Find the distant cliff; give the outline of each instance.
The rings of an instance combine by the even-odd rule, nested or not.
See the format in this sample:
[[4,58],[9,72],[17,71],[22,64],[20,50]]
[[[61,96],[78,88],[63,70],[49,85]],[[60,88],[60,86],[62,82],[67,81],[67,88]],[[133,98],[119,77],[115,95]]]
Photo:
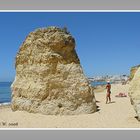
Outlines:
[[132,67],[130,71],[130,80],[132,80],[136,72],[140,66],[140,65],[139,65]]

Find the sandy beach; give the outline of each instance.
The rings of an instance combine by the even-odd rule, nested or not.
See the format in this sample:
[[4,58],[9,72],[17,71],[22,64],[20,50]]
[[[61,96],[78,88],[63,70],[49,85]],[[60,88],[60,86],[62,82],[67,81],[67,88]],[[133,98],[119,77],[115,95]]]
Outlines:
[[97,102],[98,100],[97,104],[99,107],[99,111],[95,113],[92,114],[67,116],[55,116],[29,113],[24,111],[20,111],[12,112],[9,105],[5,106],[1,106],[0,109],[0,127],[3,128],[139,128],[140,124],[135,117],[136,115],[132,105],[130,104],[130,100],[128,96],[127,97],[119,98],[115,97],[118,93],[123,92],[128,93],[129,85],[127,84],[128,85],[114,84],[116,85],[112,85],[112,92],[111,96],[113,101],[109,104],[105,104],[105,99],[106,91],[104,90],[100,91],[99,89],[98,93],[95,89],[95,95]]

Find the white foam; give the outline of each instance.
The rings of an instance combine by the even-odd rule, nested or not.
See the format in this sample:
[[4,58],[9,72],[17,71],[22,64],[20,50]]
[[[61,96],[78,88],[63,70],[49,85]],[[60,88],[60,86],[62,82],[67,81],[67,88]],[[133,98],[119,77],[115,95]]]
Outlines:
[[4,106],[12,104],[9,102],[5,102],[7,103],[0,103],[0,106]]

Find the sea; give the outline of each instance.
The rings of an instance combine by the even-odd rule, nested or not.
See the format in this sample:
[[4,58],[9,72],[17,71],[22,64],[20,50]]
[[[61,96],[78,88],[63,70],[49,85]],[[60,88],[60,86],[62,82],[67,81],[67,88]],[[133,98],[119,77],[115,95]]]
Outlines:
[[10,85],[11,87],[12,82],[0,82],[0,105],[3,104],[7,104],[11,102],[11,90]]
[[[105,81],[92,81],[90,82],[92,86],[93,86],[106,85],[108,83]],[[112,83],[112,82],[111,81],[111,83]]]
[[[0,82],[0,105],[7,104],[9,104],[11,101],[11,86],[12,82]],[[104,85],[107,83],[105,82],[100,82],[95,81],[91,82],[91,85],[94,86]]]

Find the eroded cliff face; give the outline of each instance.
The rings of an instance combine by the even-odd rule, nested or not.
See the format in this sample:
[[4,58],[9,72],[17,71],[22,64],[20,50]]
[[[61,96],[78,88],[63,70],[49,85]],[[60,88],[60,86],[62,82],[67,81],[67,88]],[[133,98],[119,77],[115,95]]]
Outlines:
[[130,83],[129,95],[131,100],[131,104],[133,105],[138,117],[139,122],[140,120],[140,69],[139,67],[134,76],[134,77]]
[[132,67],[130,71],[130,80],[132,80],[136,72],[140,66],[140,65],[139,65]]
[[130,80],[132,80],[136,72],[140,66],[140,65],[139,65],[132,67],[130,71]]
[[28,35],[26,39],[23,43],[16,57],[16,74],[15,79],[12,85],[12,102],[11,107],[13,111],[20,110],[25,110],[29,112],[39,113],[51,115],[58,115],[56,114],[66,115],[81,114],[92,113],[96,111],[96,105],[95,101],[94,94],[88,80],[83,73],[82,67],[80,66],[80,62],[75,49],[75,41],[71,34],[65,30],[55,27],[48,27],[50,28],[39,29],[32,32]]

